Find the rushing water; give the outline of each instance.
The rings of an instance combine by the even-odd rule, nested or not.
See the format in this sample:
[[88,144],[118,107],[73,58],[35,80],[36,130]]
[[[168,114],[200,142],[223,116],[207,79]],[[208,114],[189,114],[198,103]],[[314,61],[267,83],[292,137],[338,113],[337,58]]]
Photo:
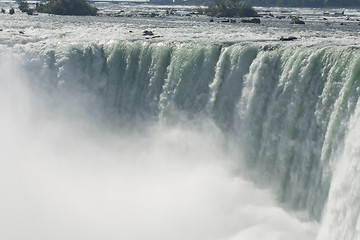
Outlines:
[[[80,17],[43,15],[29,16],[20,13],[0,15],[0,145],[0,239],[165,239],[207,240],[274,239],[359,239],[359,188],[360,54],[358,42],[358,10],[345,10],[345,15],[336,15],[343,9],[269,9],[273,15],[286,18],[262,17],[260,25],[233,23],[210,22],[208,17],[189,15],[194,9],[190,7],[178,7],[174,15],[166,15],[166,8],[143,5],[100,5],[102,16]],[[301,15],[306,22],[305,26],[289,25],[289,15]],[[298,40],[290,42],[278,41],[281,36],[296,36]],[[156,37],[143,36],[143,30],[153,31]],[[155,18],[143,16],[152,12],[159,14]],[[267,9],[257,8],[261,13],[268,14]],[[6,9],[13,3],[1,3]],[[119,14],[124,17],[105,16],[109,14]]]

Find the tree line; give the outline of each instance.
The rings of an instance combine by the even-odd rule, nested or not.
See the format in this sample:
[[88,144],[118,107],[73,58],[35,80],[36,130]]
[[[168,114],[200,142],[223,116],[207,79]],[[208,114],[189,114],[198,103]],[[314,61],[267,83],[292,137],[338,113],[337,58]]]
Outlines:
[[197,10],[199,14],[205,14],[209,16],[222,17],[254,17],[258,16],[258,14],[254,9],[254,8],[250,6],[245,4],[239,0],[214,0],[214,2],[210,4],[207,4],[207,8],[198,8]]
[[88,0],[49,0],[44,3],[36,3],[35,8],[30,8],[28,3],[24,0],[18,0],[18,7],[22,12],[26,12],[30,15],[32,15],[34,11],[41,13],[46,13],[60,15],[96,15],[98,10],[97,8],[90,5]]
[[[272,6],[293,7],[351,7],[360,8],[360,0],[244,0],[244,4],[255,6]],[[204,5],[213,2],[213,0],[150,0],[150,3],[167,4],[183,4],[200,5]]]
[[247,2],[255,6],[275,6],[294,7],[360,7],[360,0],[248,0]]

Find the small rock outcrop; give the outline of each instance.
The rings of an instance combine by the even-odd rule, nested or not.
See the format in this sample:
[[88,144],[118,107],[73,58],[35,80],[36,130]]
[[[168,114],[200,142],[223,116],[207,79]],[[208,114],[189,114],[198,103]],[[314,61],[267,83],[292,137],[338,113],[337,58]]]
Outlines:
[[304,24],[306,23],[298,18],[300,17],[292,17],[291,25],[292,24]]
[[297,38],[293,36],[288,36],[290,37],[282,37],[278,40],[283,41],[290,41],[297,40]]
[[261,22],[259,18],[253,18],[249,20],[248,19],[244,19],[240,21],[243,23],[251,23],[260,24],[260,22]]
[[146,30],[144,31],[143,32],[143,36],[152,36],[155,34],[151,31]]

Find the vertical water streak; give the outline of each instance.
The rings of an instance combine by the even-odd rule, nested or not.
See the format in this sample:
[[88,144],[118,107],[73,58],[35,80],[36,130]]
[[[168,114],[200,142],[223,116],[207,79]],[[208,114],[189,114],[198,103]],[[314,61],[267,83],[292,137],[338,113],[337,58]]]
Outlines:
[[186,114],[199,113],[204,112],[205,106],[209,100],[209,83],[214,77],[214,73],[215,65],[218,60],[221,47],[214,45],[210,45],[208,46],[199,44],[181,45],[176,45],[172,54],[170,64],[168,68],[168,76],[163,86],[163,90],[160,96],[160,101],[159,106],[161,110],[161,116],[165,118],[174,111],[181,111]]
[[[360,125],[360,103],[359,99],[360,87],[360,61],[358,56],[349,66],[350,70],[347,80],[342,89],[338,100],[336,106],[338,110],[336,118],[338,118],[338,128],[347,128],[344,134],[345,140],[342,149],[336,153],[336,159],[332,159],[331,163],[333,170],[333,175],[327,204],[322,222],[322,226],[317,239],[321,240],[328,239],[333,240],[338,239],[351,240],[360,238],[360,184],[359,173],[360,167],[359,163],[360,157],[360,143],[359,139]],[[346,119],[349,123],[344,122]]]
[[224,48],[217,64],[215,77],[210,86],[211,90],[211,95],[208,107],[214,119],[221,128],[225,130],[231,130],[233,126],[234,115],[234,111],[236,104],[242,93],[244,77],[248,74],[250,66],[256,57],[258,52],[258,47],[235,45],[235,46]]
[[[237,110],[237,119],[235,123],[236,135],[242,156],[251,167],[255,169],[255,180],[273,186],[281,200],[293,209],[298,210],[305,210],[310,216],[319,220],[328,195],[332,168],[329,158],[336,158],[336,149],[341,148],[349,116],[354,108],[347,92],[354,89],[354,82],[357,57],[348,49],[342,49],[338,50],[322,48],[309,50],[300,48],[260,52],[251,65],[249,73],[246,78]],[[328,148],[334,151],[323,157]],[[337,118],[340,122],[333,121]],[[258,172],[263,173],[259,177]]]

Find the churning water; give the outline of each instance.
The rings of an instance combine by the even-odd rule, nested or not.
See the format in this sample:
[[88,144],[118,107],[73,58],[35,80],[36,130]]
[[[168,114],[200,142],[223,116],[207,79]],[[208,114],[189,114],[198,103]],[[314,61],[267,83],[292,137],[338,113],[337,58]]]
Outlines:
[[[327,16],[331,24],[322,22],[322,11],[310,9],[271,9],[276,14],[302,14],[307,22],[306,26],[293,26],[285,19],[263,19],[260,25],[209,22],[206,17],[185,16],[192,8],[179,8],[177,15],[166,15],[153,18],[135,15],[155,9],[148,6],[122,6],[128,17],[64,17],[47,15],[29,16],[24,14],[0,15],[0,167],[0,238],[5,240],[22,239],[97,239],[162,240],[319,239],[359,239],[360,185],[359,173],[360,143],[360,53],[357,43],[358,35],[355,9],[344,17]],[[295,42],[278,42],[280,36],[298,36]],[[103,12],[118,12],[119,5],[105,5]],[[157,38],[142,36],[144,30],[152,30]]]

